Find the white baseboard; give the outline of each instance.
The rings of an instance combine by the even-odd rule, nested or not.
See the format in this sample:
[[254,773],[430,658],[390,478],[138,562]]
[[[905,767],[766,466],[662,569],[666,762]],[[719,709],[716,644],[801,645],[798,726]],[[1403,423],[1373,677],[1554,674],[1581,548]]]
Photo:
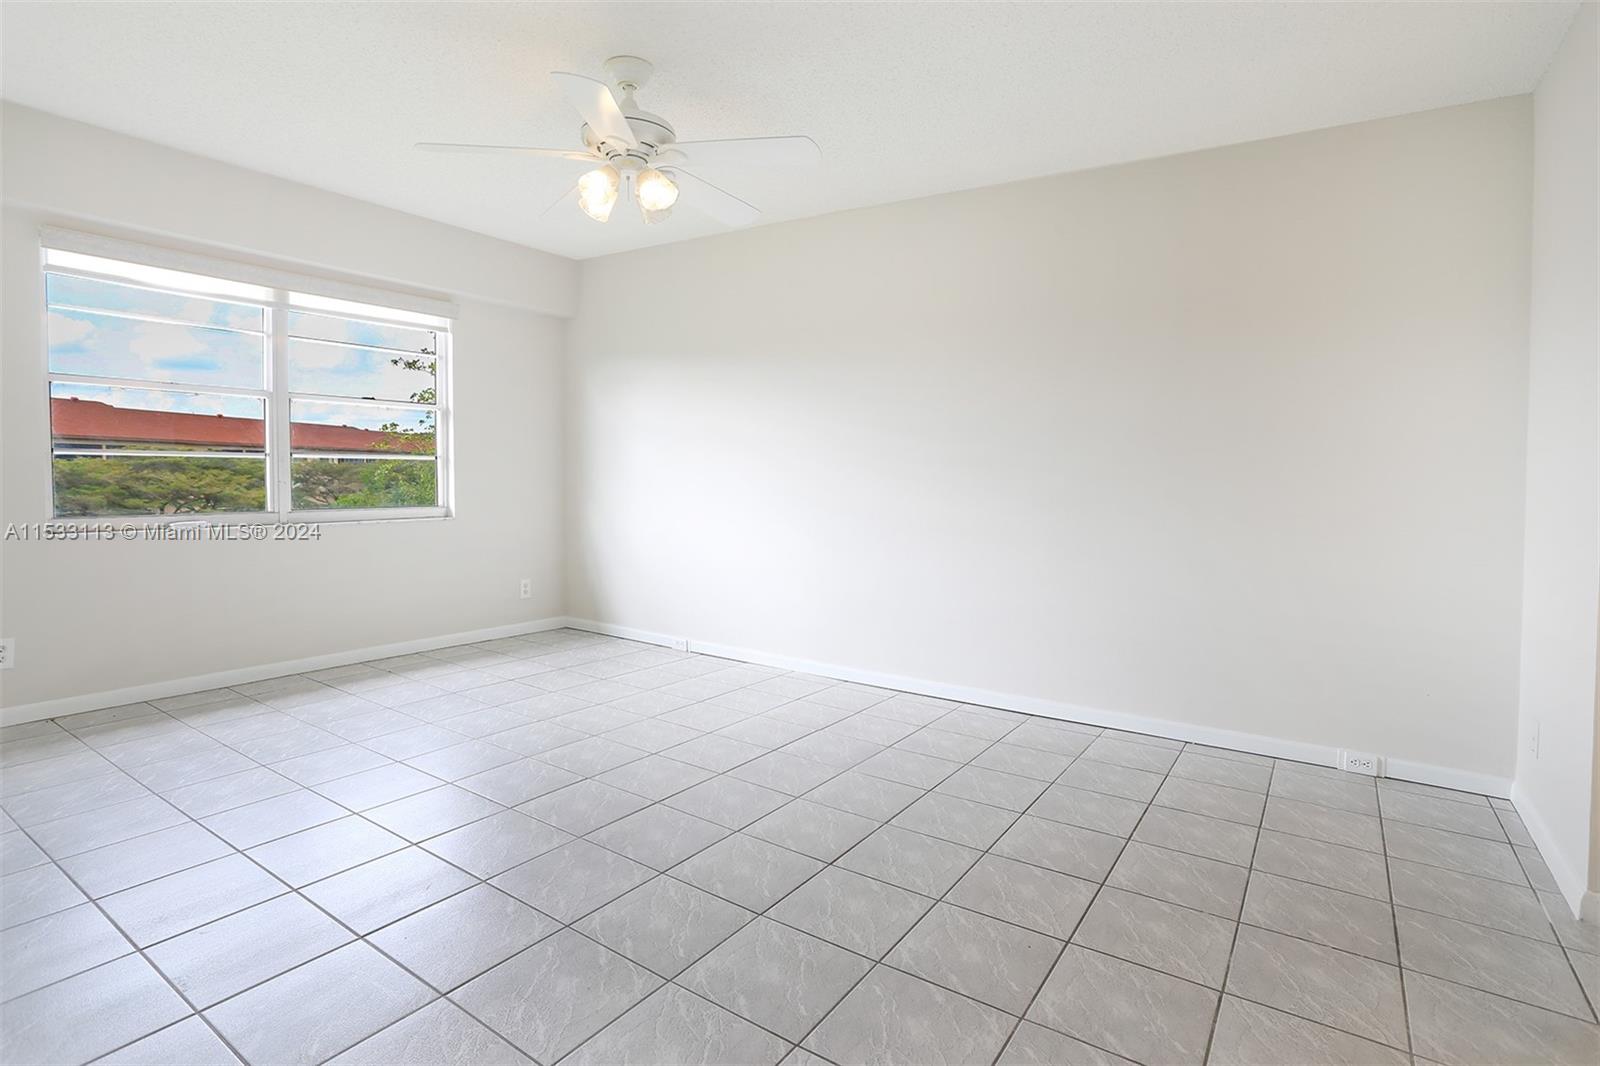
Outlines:
[[[687,638],[674,636],[654,631],[568,616],[562,620],[565,627],[603,635],[616,637],[670,648],[687,643]],[[709,655],[697,644],[695,650]]]
[[1384,762],[1385,776],[1392,778],[1506,799],[1511,797],[1512,782],[1510,778],[1395,758],[1386,758]]
[[[1136,732],[1331,767],[1338,765],[1338,748],[1330,746],[1213,727],[879,672],[862,668],[823,663],[759,650],[703,641],[585,619],[566,618],[568,627],[669,647],[687,647],[690,651],[771,667],[1041,716]],[[1406,760],[1385,759],[1385,776],[1503,798],[1510,796],[1511,779]]]
[[[0,725],[10,725],[365,661],[565,627],[793,671],[1052,718],[1148,734],[1331,767],[1338,764],[1337,747],[1206,726],[827,663],[585,619],[556,617],[344,651],[296,660],[275,662],[129,687],[0,708]],[[1385,761],[1386,776],[1516,800],[1509,779],[1391,758]],[[1585,883],[1568,870],[1566,880],[1556,868],[1560,861],[1536,817],[1523,816],[1575,911]]]
[[383,645],[360,648],[295,660],[275,662],[129,687],[0,708],[0,725],[12,725],[216,688],[232,686],[282,676],[459,645],[562,628],[568,624],[565,618],[555,617],[476,630],[433,636]]
[[1565,853],[1548,827],[1540,810],[1519,783],[1513,783],[1510,798],[1572,913],[1592,921],[1600,921],[1600,896],[1587,890],[1587,873]]
[[[687,639],[651,631],[624,626],[567,617],[560,620],[565,627],[628,640],[671,648],[686,648],[688,643]],[[705,654],[717,654],[697,645],[696,650]]]

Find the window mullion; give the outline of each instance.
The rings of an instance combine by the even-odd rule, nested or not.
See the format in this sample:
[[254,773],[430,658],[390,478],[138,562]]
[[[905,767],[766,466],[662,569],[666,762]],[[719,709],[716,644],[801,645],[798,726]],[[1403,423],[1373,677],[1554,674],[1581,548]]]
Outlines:
[[275,292],[275,303],[267,311],[267,327],[271,345],[270,384],[271,390],[269,460],[272,490],[271,506],[279,521],[287,520],[290,511],[292,487],[290,433],[290,407],[288,385],[287,346],[287,293]]
[[453,361],[453,332],[442,329],[436,336],[434,401],[435,417],[436,504],[453,511],[454,503],[454,491],[451,482],[454,458],[453,421],[453,401],[451,396]]
[[47,371],[49,383],[54,384],[81,385],[130,389],[143,391],[201,395],[217,395],[247,397],[266,399],[270,398],[270,390],[209,383],[183,383],[94,375],[55,371]]
[[[48,306],[50,310],[92,315],[106,318],[166,325],[225,333],[260,336],[261,330],[195,321],[155,314],[143,313],[120,309],[103,308],[52,301]],[[221,301],[207,301],[215,304]]]
[[336,404],[343,406],[389,408],[422,411],[428,411],[436,409],[438,405],[404,400],[378,399],[298,391],[293,393],[293,398],[308,402]]

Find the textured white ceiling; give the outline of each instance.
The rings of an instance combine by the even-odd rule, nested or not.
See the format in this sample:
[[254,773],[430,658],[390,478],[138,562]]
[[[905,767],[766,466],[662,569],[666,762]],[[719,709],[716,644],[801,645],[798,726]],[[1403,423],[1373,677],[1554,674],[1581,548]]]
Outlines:
[[592,223],[568,203],[545,212],[577,175],[557,161],[426,155],[409,147],[420,139],[576,146],[580,123],[545,76],[556,68],[598,75],[607,55],[630,52],[652,59],[658,70],[639,102],[673,121],[682,140],[802,133],[818,141],[826,159],[816,174],[703,173],[780,220],[1278,135],[1530,91],[1577,8],[1575,3],[1167,3],[983,4],[135,3],[3,3],[0,93],[23,104],[557,253],[582,258],[721,231],[694,211],[688,190],[671,220],[649,229],[621,205],[608,225]]

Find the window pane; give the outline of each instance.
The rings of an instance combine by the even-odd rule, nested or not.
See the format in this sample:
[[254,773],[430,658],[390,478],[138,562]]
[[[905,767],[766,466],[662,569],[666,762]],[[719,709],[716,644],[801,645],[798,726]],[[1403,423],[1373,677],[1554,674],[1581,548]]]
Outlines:
[[391,349],[397,352],[432,355],[437,353],[437,336],[433,330],[374,323],[342,317],[291,311],[287,315],[289,337],[339,342],[361,347]]
[[109,312],[160,317],[196,325],[263,332],[265,311],[260,306],[227,302],[68,275],[46,274],[47,303],[53,308],[62,306]]
[[191,457],[158,457],[118,456],[113,453],[107,456],[57,455],[52,460],[55,515],[63,516],[145,515],[264,511],[267,503],[265,457],[225,457],[198,455]]
[[[77,278],[49,275],[47,279],[49,368],[52,372],[187,384],[216,384],[234,387],[263,388],[267,343],[262,332],[262,309],[186,297]],[[179,319],[185,325],[129,316]]]
[[[438,359],[450,327],[446,318],[288,292],[46,248],[45,278],[54,509],[59,516],[126,516],[265,512],[268,507],[302,510],[437,507],[440,502]],[[289,447],[268,453],[269,435],[276,444],[280,417],[289,427]],[[279,499],[276,487],[291,485],[288,501]]]
[[437,463],[429,459],[388,458],[384,459],[302,458],[297,454],[292,463],[292,506],[296,509],[330,509],[408,507],[432,507],[438,504]]
[[385,454],[430,455],[435,454],[435,413],[433,409],[333,403],[295,399],[291,405],[291,448],[297,456],[303,453],[334,453],[381,456]]
[[55,452],[184,451],[263,453],[265,446],[264,402],[261,398],[107,386],[54,383],[50,385],[52,442]]
[[291,391],[371,399],[402,400],[420,403],[435,403],[435,386],[436,360],[432,354],[417,354],[296,339],[288,341],[289,387]]

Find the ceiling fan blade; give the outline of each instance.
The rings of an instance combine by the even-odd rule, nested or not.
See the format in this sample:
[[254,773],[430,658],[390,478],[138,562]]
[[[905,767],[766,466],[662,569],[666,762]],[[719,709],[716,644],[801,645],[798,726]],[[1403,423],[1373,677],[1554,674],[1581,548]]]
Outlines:
[[467,153],[471,154],[514,153],[582,162],[599,162],[598,157],[589,153],[572,150],[509,145],[496,145],[446,142],[418,142],[414,147],[426,151],[444,153]]
[[609,86],[599,80],[568,72],[552,72],[551,77],[596,135],[603,139],[631,146],[635,144],[634,135]]
[[822,153],[814,141],[804,136],[783,136],[727,139],[676,143],[672,147],[686,153],[690,162],[699,167],[740,166],[774,168],[799,168],[816,166],[820,161]]
[[759,219],[761,213],[759,209],[728,192],[684,170],[675,167],[668,171],[672,177],[689,186],[687,196],[682,199],[692,208],[700,211],[725,225],[737,227],[751,225]]
[[573,200],[573,194],[577,191],[578,185],[574,183],[565,188],[561,195],[547,206],[536,218],[542,218],[548,215],[560,205]]

